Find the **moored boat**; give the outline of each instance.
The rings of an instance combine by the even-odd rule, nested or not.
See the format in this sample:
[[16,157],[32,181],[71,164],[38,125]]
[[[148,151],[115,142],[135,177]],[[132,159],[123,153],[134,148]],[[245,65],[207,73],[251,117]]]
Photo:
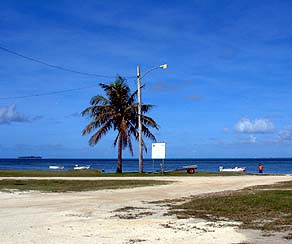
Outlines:
[[220,172],[238,172],[238,173],[242,172],[242,173],[246,171],[246,167],[239,167],[229,168],[225,168],[222,166],[220,166],[219,169]]
[[63,170],[64,168],[64,166],[52,165],[51,166],[50,164],[49,169],[56,170]]
[[80,166],[76,164],[74,167],[74,170],[86,170],[90,168],[90,165],[85,165],[81,166],[80,164]]

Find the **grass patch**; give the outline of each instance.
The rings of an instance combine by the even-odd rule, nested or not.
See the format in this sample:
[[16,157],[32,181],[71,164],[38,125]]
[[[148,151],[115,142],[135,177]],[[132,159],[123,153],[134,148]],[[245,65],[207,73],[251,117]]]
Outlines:
[[141,239],[130,239],[128,243],[128,244],[132,244],[144,242],[147,240]]
[[136,210],[144,209],[146,208],[141,208],[133,207],[127,206],[129,207],[125,207],[114,210],[114,212],[130,212]]
[[130,213],[132,212],[122,213],[124,214],[120,213],[119,213],[113,216],[114,217],[116,217],[122,219],[138,219],[153,215],[153,212],[147,211],[143,211],[145,212]]
[[246,189],[251,189],[251,190],[255,189],[256,191],[256,189],[260,190],[260,189],[264,190],[271,189],[271,190],[273,189],[277,190],[276,189],[284,190],[282,189],[291,190],[292,190],[292,181],[286,181],[282,182],[275,184],[266,186],[268,185],[261,185],[253,187],[250,187]]
[[204,172],[197,172],[194,174],[189,174],[185,172],[178,171],[174,171],[166,172],[162,175],[161,173],[143,173],[143,174],[132,172],[134,173],[124,173],[120,174],[112,173],[103,173],[98,170],[71,170],[57,171],[35,170],[0,170],[0,177],[145,177],[168,176],[186,176],[190,177],[203,176],[242,176],[243,174],[234,173]]
[[284,239],[291,240],[292,240],[292,233],[287,234],[289,235],[284,236]]
[[268,186],[263,186],[248,188],[240,191],[232,192],[226,192],[195,197],[191,201],[178,205],[173,205],[170,212],[177,215],[180,218],[186,218],[193,217],[206,219],[214,221],[225,219],[238,221],[242,222],[241,228],[248,228],[259,229],[267,231],[292,231],[292,190],[288,190],[292,185],[292,181]]
[[100,190],[107,189],[115,189],[130,188],[148,186],[153,186],[158,185],[169,184],[170,182],[163,181],[147,180],[100,180],[96,181],[90,180],[36,180],[32,179],[28,180],[21,180],[5,179],[0,181],[0,190],[5,191],[10,190],[14,190],[25,191],[32,190],[46,192],[57,192],[80,191]]
[[97,170],[77,170],[59,171],[55,171],[35,170],[0,170],[0,177],[95,177],[99,175],[101,175],[101,171]]
[[153,215],[153,212],[149,211],[146,211],[146,208],[128,207],[123,207],[125,208],[120,208],[113,211],[118,213],[112,217],[117,217],[121,219],[133,219],[144,218],[144,217]]

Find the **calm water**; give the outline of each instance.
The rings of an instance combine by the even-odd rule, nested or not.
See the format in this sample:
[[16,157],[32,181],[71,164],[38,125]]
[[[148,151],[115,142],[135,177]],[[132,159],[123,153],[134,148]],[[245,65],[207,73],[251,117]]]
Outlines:
[[[198,171],[217,172],[220,165],[226,168],[238,166],[239,167],[247,167],[247,173],[257,173],[257,167],[260,162],[264,167],[264,173],[277,174],[292,174],[292,158],[279,159],[273,158],[275,159],[169,159],[165,160],[165,170],[173,170],[186,165],[197,164],[198,166]],[[0,159],[0,170],[49,170],[49,165],[61,165],[65,167],[65,170],[72,170],[75,164],[82,165],[91,165],[91,169],[105,170],[105,172],[115,172],[116,164],[116,159]],[[123,159],[123,172],[138,172],[138,159]],[[160,170],[160,165],[163,161],[155,160],[154,165],[152,160],[146,159],[144,161],[144,171],[147,172],[156,171]]]

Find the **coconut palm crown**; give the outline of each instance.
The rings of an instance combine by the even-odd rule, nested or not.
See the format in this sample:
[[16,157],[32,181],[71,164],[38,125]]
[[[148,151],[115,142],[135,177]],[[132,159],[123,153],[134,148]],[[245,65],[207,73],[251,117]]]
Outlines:
[[[129,148],[131,155],[133,155],[132,136],[138,141],[138,105],[136,101],[137,95],[137,91],[131,94],[130,89],[126,82],[125,78],[118,76],[114,82],[108,85],[100,83],[100,87],[105,91],[106,96],[99,95],[93,96],[90,102],[91,105],[82,112],[82,116],[86,116],[92,120],[82,131],[82,135],[93,133],[89,140],[89,144],[93,146],[97,144],[103,136],[107,134],[112,129],[118,133],[114,140],[114,146],[118,145],[118,158],[116,170],[116,173],[122,173],[122,151],[127,147]],[[142,132],[144,136],[156,142],[155,136],[150,131],[149,127],[158,129],[157,123],[151,118],[144,115],[154,106],[149,104],[142,104],[142,111],[141,119],[142,123]],[[144,149],[147,150],[144,140],[142,143]]]

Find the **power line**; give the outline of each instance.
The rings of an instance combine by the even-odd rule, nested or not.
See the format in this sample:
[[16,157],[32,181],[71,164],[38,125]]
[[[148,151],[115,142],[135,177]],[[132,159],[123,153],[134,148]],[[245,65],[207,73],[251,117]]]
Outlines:
[[49,92],[45,93],[41,93],[28,95],[18,96],[4,97],[0,97],[0,101],[1,100],[18,99],[34,97],[37,97],[50,95],[62,93],[74,91],[82,90],[91,88],[96,87],[98,86],[96,85],[92,86],[89,86],[77,88],[68,89],[64,90]]
[[[52,64],[24,55],[9,49],[1,46],[0,47],[1,50],[17,56],[33,62],[34,62],[47,66],[61,70],[77,74],[82,75],[98,77],[105,78],[116,78],[116,76],[111,76],[103,75],[92,73],[83,72],[75,70]],[[127,76],[129,77],[124,77],[127,78],[133,78],[137,76]]]

